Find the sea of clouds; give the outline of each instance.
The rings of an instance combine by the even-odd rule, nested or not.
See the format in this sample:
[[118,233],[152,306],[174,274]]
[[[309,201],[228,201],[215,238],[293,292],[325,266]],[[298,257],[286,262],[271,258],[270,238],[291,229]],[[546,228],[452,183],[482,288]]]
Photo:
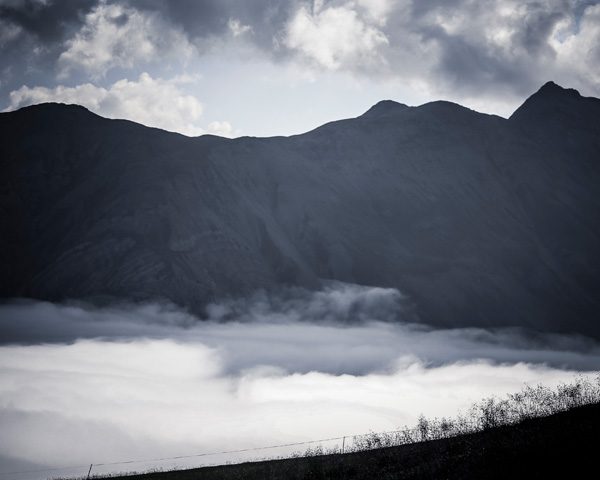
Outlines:
[[[74,469],[7,475],[17,479],[86,474],[88,464],[187,455],[390,430],[413,424],[421,413],[431,417],[453,416],[484,396],[501,395],[521,389],[524,384],[554,385],[600,369],[600,344],[585,337],[537,333],[512,329],[434,329],[418,323],[408,301],[398,290],[333,283],[316,292],[290,288],[271,295],[262,291],[247,298],[224,301],[210,305],[201,319],[169,304],[123,304],[100,307],[79,303],[56,304],[15,300],[0,307],[0,473],[76,465]],[[289,449],[132,464],[94,467],[97,472],[188,466],[287,453]]]

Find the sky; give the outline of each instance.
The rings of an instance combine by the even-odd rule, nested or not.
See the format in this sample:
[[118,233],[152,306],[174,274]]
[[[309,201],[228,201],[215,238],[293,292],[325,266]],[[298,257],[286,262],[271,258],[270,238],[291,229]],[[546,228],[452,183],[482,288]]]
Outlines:
[[600,96],[600,2],[579,0],[236,0],[0,0],[0,110],[9,111],[26,105],[50,101],[81,104],[106,117],[123,118],[192,136],[210,133],[229,137],[287,135],[305,132],[331,120],[358,116],[378,101],[389,98],[412,106],[439,99],[454,101],[483,112],[506,116],[549,79],[589,96]]

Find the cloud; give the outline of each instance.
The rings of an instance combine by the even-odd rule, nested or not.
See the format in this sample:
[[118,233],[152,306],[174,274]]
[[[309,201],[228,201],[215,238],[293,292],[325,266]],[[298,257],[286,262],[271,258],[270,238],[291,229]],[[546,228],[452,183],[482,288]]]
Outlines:
[[150,126],[181,133],[185,135],[195,136],[206,132],[200,127],[200,123],[203,107],[197,98],[184,92],[181,87],[194,79],[184,76],[177,76],[170,79],[152,78],[148,73],[142,73],[137,80],[119,80],[105,89],[89,83],[71,87],[60,85],[54,88],[24,86],[10,93],[10,105],[6,110],[13,110],[28,105],[47,102],[75,103],[86,107],[98,114],[110,118],[124,118]]
[[134,75],[146,71],[157,77],[170,77],[200,62],[211,62],[206,75],[220,75],[223,67],[215,59],[228,64],[234,56],[251,73],[256,61],[267,59],[282,72],[291,67],[313,72],[304,76],[315,83],[328,81],[327,73],[336,72],[358,82],[368,80],[370,89],[388,92],[386,85],[398,85],[398,91],[411,91],[415,97],[431,99],[445,98],[485,111],[508,115],[529,94],[550,79],[581,90],[584,95],[600,95],[598,1],[564,0],[475,2],[471,0],[324,0],[320,1],[290,0],[279,2],[260,0],[250,3],[239,0],[223,2],[219,0],[167,2],[159,0],[139,0],[41,2],[32,0],[5,0],[0,7],[4,46],[0,52],[0,61],[4,68],[0,93],[7,94],[25,84],[55,86],[57,72],[79,84]]
[[409,300],[395,288],[365,286],[334,281],[325,282],[321,290],[313,291],[298,287],[281,288],[275,291],[258,291],[250,296],[218,302],[207,307],[207,319],[220,322],[225,321],[254,322],[261,321],[282,322],[342,322],[346,324],[353,324],[376,320],[389,322],[407,320],[414,318],[410,312]]
[[[484,361],[460,362],[431,368],[416,359],[401,359],[392,371],[360,375],[336,375],[316,370],[304,373],[290,373],[276,367],[250,367],[234,376],[227,372],[219,350],[198,342],[183,342],[168,340],[136,340],[125,342],[80,340],[70,345],[0,346],[0,423],[0,456],[52,466],[83,465],[79,468],[51,474],[81,475],[90,463],[152,458],[235,449],[394,429],[413,424],[420,413],[435,416],[454,415],[485,395],[500,394],[520,389],[524,382],[532,384],[540,382],[550,385],[569,380],[574,372],[527,364],[497,365]],[[143,462],[139,464],[95,467],[96,472],[116,471],[240,460],[244,456],[236,454],[172,462]],[[282,449],[250,454],[244,458],[286,453]],[[28,478],[46,478],[50,472],[41,472]],[[277,339],[271,339],[271,345],[277,349]],[[304,355],[312,351],[305,346]]]
[[192,55],[194,48],[187,40],[186,36],[175,28],[164,24],[157,14],[143,13],[135,9],[116,4],[101,2],[85,17],[85,22],[79,31],[66,42],[66,49],[60,56],[58,60],[63,76],[75,69],[82,69],[94,76],[103,75],[111,69],[117,67],[130,68],[154,61],[167,59],[171,56],[176,56],[179,61],[187,59]]
[[263,365],[275,366],[290,372],[306,373],[314,370],[335,374],[361,374],[392,369],[398,358],[416,358],[430,366],[485,359],[498,363],[516,363],[547,364],[557,368],[588,370],[600,365],[600,345],[593,340],[578,336],[536,333],[531,331],[510,329],[436,329],[417,323],[408,299],[395,289],[362,286],[335,282],[318,291],[290,288],[271,293],[260,292],[248,297],[223,301],[208,306],[204,317],[200,319],[170,304],[118,304],[98,308],[81,302],[61,305],[44,302],[14,302],[0,306],[0,338],[6,343],[74,342],[79,338],[125,340],[136,338],[169,339],[184,342],[197,342],[219,350],[225,371],[232,373]]
[[[549,78],[564,77],[567,84],[589,87],[589,81],[584,81],[584,77],[590,78],[597,74],[598,65],[585,62],[586,48],[574,53],[573,57],[580,67],[580,75],[575,75],[570,64],[559,53],[561,47],[557,43],[557,39],[567,34],[564,28],[568,23],[568,35],[579,38],[584,33],[575,27],[596,7],[590,5],[597,2],[563,1],[519,2],[515,0],[505,0],[484,3],[470,2],[465,0],[451,3],[432,1],[418,7],[413,4],[411,21],[415,22],[423,43],[432,45],[436,53],[431,74],[442,82],[446,89],[457,89],[468,96],[479,90],[481,97],[498,97],[509,94],[523,95],[528,94]],[[403,25],[402,29],[415,28]]]
[[438,55],[433,68],[439,78],[449,87],[469,90],[474,87],[487,90],[509,87],[521,93],[527,93],[538,84],[532,78],[536,70],[527,67],[532,61],[539,62],[552,53],[546,44],[553,25],[565,12],[554,10],[551,5],[530,4],[505,0],[486,4],[474,4],[469,7],[465,1],[458,9],[455,5],[435,2],[433,7],[415,15],[424,42],[432,42]]
[[63,1],[19,0],[0,0],[0,95],[5,99],[8,92],[24,84],[26,78],[44,82],[53,81],[58,56],[62,50],[62,43],[81,23],[81,17],[93,7],[95,0],[67,0]]
[[70,29],[75,28],[80,24],[82,16],[89,11],[96,4],[98,0],[66,0],[56,1],[34,0],[1,0],[0,5],[0,18],[11,24],[30,35],[46,43],[57,42],[61,41]]
[[556,55],[556,64],[563,66],[556,74],[560,81],[569,82],[572,75],[576,75],[580,84],[586,85],[589,90],[597,90],[600,80],[600,5],[593,5],[585,9],[580,17],[571,16],[562,19],[555,26],[552,37],[548,40]]
[[213,134],[225,137],[234,137],[234,131],[232,125],[227,121],[213,121],[208,124],[207,128],[207,132]]
[[21,29],[17,25],[0,20],[0,47],[2,47],[9,42],[19,36]]
[[228,22],[228,26],[233,36],[237,37],[253,30],[249,25],[243,25],[240,21],[236,19],[230,18]]
[[216,44],[225,37],[231,37],[233,32],[231,27],[237,25],[253,35],[244,36],[254,44],[267,51],[273,49],[273,39],[301,2],[300,0],[287,0],[275,2],[271,0],[255,0],[251,3],[244,0],[207,0],[200,2],[192,0],[183,0],[176,2],[170,2],[150,0],[137,0],[126,2],[131,6],[141,11],[156,12],[163,18],[167,19],[176,28],[184,31],[191,42],[203,51],[209,51],[216,39]]
[[364,68],[375,64],[382,59],[379,53],[379,48],[389,42],[386,35],[374,25],[368,23],[367,19],[359,13],[352,1],[339,6],[324,7],[315,2],[312,11],[306,7],[301,7],[286,25],[283,40],[283,44],[288,48],[299,53],[307,59],[316,62],[319,66],[334,70],[345,68]]
[[[548,80],[553,79],[595,95],[599,94],[600,64],[597,60],[600,37],[597,20],[598,2],[580,1],[558,1],[522,2],[514,0],[502,0],[491,2],[473,2],[469,0],[439,1],[366,1],[314,2],[312,8],[301,5],[282,29],[288,58],[310,61],[323,67],[383,81],[396,81],[432,98],[445,98],[464,103],[484,111],[509,114],[522,99]],[[341,43],[347,33],[349,39]]]
[[[81,465],[76,468],[32,474],[27,478],[85,474],[90,463],[184,455],[389,430],[413,424],[420,413],[435,417],[454,415],[482,397],[519,390],[524,383],[553,385],[570,380],[576,371],[588,373],[600,364],[600,345],[582,337],[536,334],[525,331],[469,329],[435,330],[423,325],[390,321],[410,317],[408,301],[397,290],[333,283],[316,292],[292,288],[269,294],[262,291],[251,297],[212,304],[201,320],[169,304],[111,305],[100,308],[80,303],[63,304],[17,301],[0,306],[0,377],[0,471],[8,471],[11,465]],[[158,467],[193,466],[289,453],[290,449],[170,461],[94,467],[97,473]]]

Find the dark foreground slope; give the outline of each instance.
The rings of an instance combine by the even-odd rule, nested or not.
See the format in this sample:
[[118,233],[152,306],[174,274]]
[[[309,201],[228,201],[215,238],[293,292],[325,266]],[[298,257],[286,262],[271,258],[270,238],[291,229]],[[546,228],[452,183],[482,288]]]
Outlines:
[[600,429],[600,403],[578,408],[548,417],[528,420],[518,425],[493,429],[478,433],[453,438],[347,454],[328,455],[203,468],[182,471],[162,472],[122,477],[131,480],[263,480],[328,479],[333,480],[412,479],[482,479],[593,478],[597,477],[598,433]]
[[189,138],[123,121],[103,119],[78,106],[46,104],[0,114],[0,296],[58,300],[77,298],[99,301],[112,298],[145,299],[167,298],[198,313],[209,300],[287,284],[316,287],[323,278],[362,284],[396,287],[411,297],[423,322],[439,325],[514,325],[600,336],[600,194],[600,101],[550,83],[541,88],[508,120],[478,113],[449,102],[435,102],[413,108],[392,102],[381,102],[359,118],[331,123],[297,137],[223,139],[211,136]]

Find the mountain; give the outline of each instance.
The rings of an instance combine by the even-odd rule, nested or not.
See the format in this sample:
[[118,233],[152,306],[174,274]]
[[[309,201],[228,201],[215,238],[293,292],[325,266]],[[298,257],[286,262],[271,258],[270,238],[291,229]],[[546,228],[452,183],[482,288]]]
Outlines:
[[0,115],[0,210],[0,296],[57,300],[80,298],[91,300],[167,298],[196,312],[211,300],[286,284],[317,287],[321,279],[394,287],[409,295],[422,322],[446,326],[520,326],[559,332],[575,332],[600,337],[600,107],[600,101],[548,82],[508,119],[479,113],[443,100],[412,108],[392,101],[380,102],[360,117],[328,123],[310,132],[290,137],[224,139],[213,135],[190,138],[121,120],[108,120],[74,105],[43,104]]

